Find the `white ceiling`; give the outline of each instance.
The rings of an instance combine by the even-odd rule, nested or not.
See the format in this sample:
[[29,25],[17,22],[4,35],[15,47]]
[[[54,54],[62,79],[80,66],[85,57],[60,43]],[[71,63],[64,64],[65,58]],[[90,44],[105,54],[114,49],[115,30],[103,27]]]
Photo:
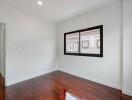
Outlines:
[[2,2],[7,4],[8,5],[12,6],[18,9],[26,12],[30,14],[35,15],[42,18],[46,18],[47,19],[55,22],[63,20],[68,18],[79,14],[83,12],[97,8],[106,5],[115,1],[118,1],[116,0],[39,0],[44,2],[43,6],[41,6],[37,5],[37,0],[0,0],[0,3],[2,3]]

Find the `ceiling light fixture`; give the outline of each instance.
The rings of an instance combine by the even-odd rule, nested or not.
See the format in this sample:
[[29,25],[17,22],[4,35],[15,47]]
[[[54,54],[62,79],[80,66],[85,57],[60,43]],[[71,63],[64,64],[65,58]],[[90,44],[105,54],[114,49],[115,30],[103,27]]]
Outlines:
[[38,1],[37,4],[39,5],[43,5],[43,2],[42,1]]

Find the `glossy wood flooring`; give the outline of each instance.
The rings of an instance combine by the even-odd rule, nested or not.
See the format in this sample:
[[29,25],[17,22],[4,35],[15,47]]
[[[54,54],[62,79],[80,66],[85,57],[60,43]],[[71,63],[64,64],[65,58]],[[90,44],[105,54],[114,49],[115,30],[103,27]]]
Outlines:
[[0,100],[4,100],[4,80],[0,74]]
[[82,99],[80,100],[132,100],[132,97],[131,97],[121,94],[121,91],[115,89],[99,84],[73,76],[69,74],[58,71],[42,76],[17,84],[7,87],[6,92],[6,100],[65,100],[65,92],[67,91],[80,98]]

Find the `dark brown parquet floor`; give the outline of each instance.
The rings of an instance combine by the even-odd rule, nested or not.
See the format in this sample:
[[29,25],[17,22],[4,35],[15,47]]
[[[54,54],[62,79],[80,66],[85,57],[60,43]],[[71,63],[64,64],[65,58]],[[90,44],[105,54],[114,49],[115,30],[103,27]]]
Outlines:
[[5,94],[4,89],[4,80],[2,76],[0,74],[0,100],[4,100],[4,92]]
[[66,91],[71,93],[71,94],[80,98],[82,98],[79,100],[132,100],[132,97],[122,94],[120,90],[114,89],[100,84],[83,79],[66,73],[59,71],[55,71],[57,72],[48,73],[50,74],[45,75],[26,81],[10,86],[6,88],[6,100],[65,100],[65,95]]

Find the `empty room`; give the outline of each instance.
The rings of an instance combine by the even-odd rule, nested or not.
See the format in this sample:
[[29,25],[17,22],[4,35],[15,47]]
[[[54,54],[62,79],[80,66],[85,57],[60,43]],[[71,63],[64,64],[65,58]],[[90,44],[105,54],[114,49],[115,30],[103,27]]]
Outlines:
[[0,100],[132,100],[132,30],[132,0],[0,0]]

